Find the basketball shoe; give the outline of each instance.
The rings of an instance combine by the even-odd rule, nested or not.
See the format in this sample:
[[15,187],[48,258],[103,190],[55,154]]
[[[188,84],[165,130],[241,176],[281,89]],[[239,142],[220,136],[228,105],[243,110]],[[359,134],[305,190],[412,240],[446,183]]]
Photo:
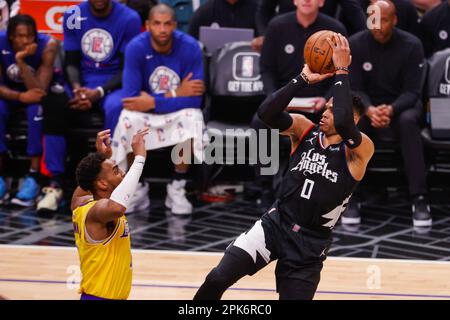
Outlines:
[[56,212],[63,204],[63,191],[61,188],[51,187],[53,186],[49,186],[44,188],[43,187],[42,191],[44,195],[37,205],[37,210],[41,212]]
[[38,184],[34,178],[30,176],[26,176],[20,187],[20,188],[16,195],[11,202],[17,205],[27,207],[35,205],[36,199],[40,192],[40,188]]

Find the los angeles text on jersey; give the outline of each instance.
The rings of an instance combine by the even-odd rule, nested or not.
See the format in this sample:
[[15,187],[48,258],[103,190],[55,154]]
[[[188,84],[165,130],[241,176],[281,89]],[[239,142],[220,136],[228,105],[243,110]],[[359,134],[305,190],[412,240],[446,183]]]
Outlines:
[[326,155],[314,152],[314,148],[313,148],[301,154],[301,159],[295,167],[290,170],[293,171],[298,171],[303,172],[304,176],[316,174],[320,175],[324,177],[331,182],[336,183],[338,177],[338,173],[329,169],[328,168],[328,164]]

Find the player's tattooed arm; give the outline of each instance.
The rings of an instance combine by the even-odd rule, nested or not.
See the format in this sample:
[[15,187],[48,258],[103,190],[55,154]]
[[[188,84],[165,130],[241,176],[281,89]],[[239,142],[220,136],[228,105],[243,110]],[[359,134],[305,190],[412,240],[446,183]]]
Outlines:
[[[41,61],[42,60],[41,64],[35,74],[30,68],[29,68],[24,59],[31,54],[32,50],[28,53],[26,49],[25,52],[18,52],[16,55],[16,60],[19,67],[20,73],[21,76],[27,89],[32,89],[36,88],[41,89],[46,91],[47,90],[53,76],[53,69],[58,47],[56,40],[51,39],[47,44],[43,52]],[[37,47],[35,43],[34,45]]]

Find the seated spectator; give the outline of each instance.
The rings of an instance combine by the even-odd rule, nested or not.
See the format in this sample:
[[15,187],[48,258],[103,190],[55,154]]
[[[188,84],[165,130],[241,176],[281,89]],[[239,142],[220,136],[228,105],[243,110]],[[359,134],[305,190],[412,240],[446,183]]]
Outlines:
[[[296,11],[277,16],[270,23],[265,34],[265,39],[262,50],[260,62],[262,78],[264,84],[265,92],[269,95],[288,83],[292,79],[301,72],[304,64],[303,52],[304,46],[308,38],[317,31],[324,30],[329,30],[346,35],[346,28],[337,20],[319,12],[319,8],[323,6],[325,0],[296,0],[295,3],[297,7]],[[326,97],[331,96],[330,90],[332,85],[332,79],[328,79],[315,85],[312,85],[298,93],[298,97],[311,97],[315,98],[315,106],[316,114],[308,114],[307,116],[312,120],[318,122],[320,116],[320,112],[326,104]],[[262,206],[262,210],[273,203],[273,192],[271,187],[272,181],[272,176],[258,176],[258,180],[267,194],[268,199],[261,199]],[[264,123],[255,115],[252,122],[252,127],[256,129],[268,129]],[[268,137],[268,150],[271,150],[271,143]],[[259,167],[256,172],[260,172]]]
[[[350,34],[366,29],[366,21],[364,12],[358,0],[325,0],[320,7],[320,12],[336,19],[338,4],[341,8],[342,17],[351,17],[347,19],[344,19],[346,28]],[[296,1],[288,0],[260,0],[258,6],[256,14],[256,22],[259,36],[254,42],[255,47],[261,47],[264,39],[263,35],[264,35],[268,27],[269,23],[275,16],[277,5],[279,15],[294,11],[296,10]],[[302,5],[307,5],[307,0]]]
[[[408,181],[410,194],[412,198],[412,212],[414,226],[430,226],[432,221],[427,199],[426,170],[420,130],[420,123],[423,108],[421,98],[424,58],[423,49],[419,39],[409,33],[395,27],[397,20],[396,9],[393,3],[388,0],[380,0],[373,4],[380,8],[381,16],[381,28],[363,31],[352,36],[349,40],[352,54],[352,60],[350,76],[352,90],[360,96],[366,109],[366,116],[362,118],[359,124],[361,131],[371,136],[378,135],[389,129],[399,138],[401,152]],[[344,213],[342,223],[359,223],[360,215],[353,201]]]
[[[419,35],[419,27],[418,25],[419,21],[419,17],[418,13],[416,9],[410,0],[392,0],[396,8],[397,16],[397,23],[396,27],[403,30],[411,33],[417,36]],[[366,12],[369,5],[373,4],[377,0],[359,0],[365,12]]]
[[450,0],[447,0],[432,9],[424,15],[420,22],[420,35],[424,48],[426,57],[429,58],[433,53],[450,47]]
[[141,24],[139,16],[135,11],[113,0],[90,0],[77,5],[82,16],[77,16],[75,9],[69,9],[64,16],[64,46],[66,63],[65,68],[67,79],[71,87],[69,94],[73,97],[69,104],[73,110],[81,112],[89,110],[95,107],[102,107],[105,117],[105,127],[113,132],[122,109],[121,99],[123,96],[120,90],[122,82],[123,55],[129,41],[140,32]]
[[189,34],[193,36],[194,38],[199,39],[200,26],[209,26],[235,28],[244,28],[253,29],[257,35],[255,16],[257,5],[257,0],[210,0],[204,4],[194,13],[189,26]]
[[[130,140],[136,129],[146,126],[151,128],[146,143],[147,149],[156,149],[185,142],[189,143],[195,134],[195,125],[204,123],[200,108],[204,91],[202,54],[199,45],[195,39],[180,31],[176,31],[175,10],[164,4],[158,4],[150,10],[148,20],[146,25],[148,32],[143,33],[131,41],[126,50],[125,57],[123,89],[125,94],[128,98],[123,99],[124,108],[114,135],[113,144],[113,157],[120,166],[125,160],[132,161],[128,155],[131,151]],[[165,205],[175,214],[190,214],[194,208],[185,196],[186,175],[189,167],[188,163],[181,161],[174,167],[173,181],[167,185],[167,194]],[[137,208],[138,204],[148,201],[148,195],[138,190],[133,199],[130,211]]]
[[[25,178],[19,190],[11,202],[23,206],[34,206],[40,191],[38,182],[40,165],[40,159],[43,153],[43,140],[45,145],[52,145],[52,148],[45,148],[45,160],[52,159],[45,164],[53,177],[50,200],[47,196],[38,205],[38,209],[57,209],[58,203],[62,198],[62,194],[60,177],[64,170],[64,153],[65,145],[63,136],[55,136],[43,135],[42,131],[43,121],[43,109],[41,103],[42,99],[46,94],[53,77],[53,67],[57,50],[57,42],[48,36],[37,32],[35,20],[30,16],[26,15],[17,15],[9,21],[7,32],[0,32],[0,48],[1,52],[0,59],[2,78],[2,83],[0,87],[0,152],[3,154],[7,152],[5,133],[9,114],[18,112],[20,108],[25,108],[28,122],[27,154],[31,157],[31,164],[29,173]],[[8,189],[4,179],[0,176],[0,202],[4,202],[8,195]],[[50,194],[50,187],[45,190]]]

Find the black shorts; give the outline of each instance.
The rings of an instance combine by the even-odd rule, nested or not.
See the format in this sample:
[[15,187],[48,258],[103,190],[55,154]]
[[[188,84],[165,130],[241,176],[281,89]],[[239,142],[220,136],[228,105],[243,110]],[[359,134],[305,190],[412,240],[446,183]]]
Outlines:
[[319,283],[321,270],[332,241],[331,235],[324,235],[304,228],[295,224],[284,221],[282,215],[276,207],[272,208],[258,220],[252,228],[238,237],[231,245],[242,249],[248,253],[253,259],[255,263],[255,273],[272,261],[277,260],[275,272],[277,286],[277,290],[280,294],[280,298],[286,297],[312,299]]

